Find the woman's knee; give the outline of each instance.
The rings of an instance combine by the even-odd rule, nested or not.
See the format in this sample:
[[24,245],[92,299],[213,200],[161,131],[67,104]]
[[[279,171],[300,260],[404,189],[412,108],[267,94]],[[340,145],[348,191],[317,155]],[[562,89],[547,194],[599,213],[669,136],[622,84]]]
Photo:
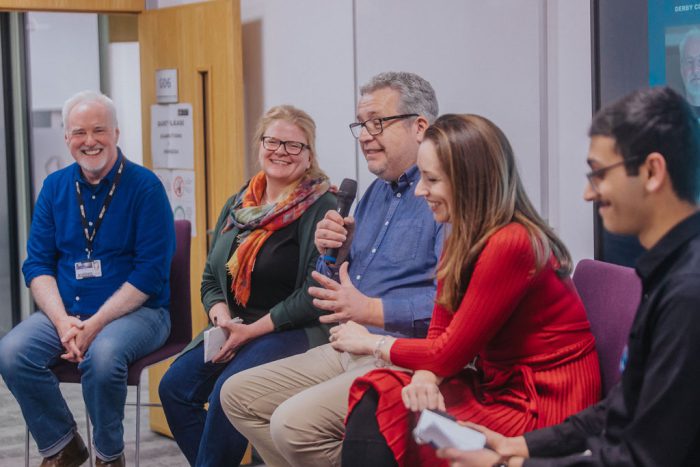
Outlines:
[[182,399],[182,395],[180,392],[180,388],[181,388],[179,379],[173,370],[172,365],[162,377],[158,387],[158,391],[160,400],[164,406],[172,402]]

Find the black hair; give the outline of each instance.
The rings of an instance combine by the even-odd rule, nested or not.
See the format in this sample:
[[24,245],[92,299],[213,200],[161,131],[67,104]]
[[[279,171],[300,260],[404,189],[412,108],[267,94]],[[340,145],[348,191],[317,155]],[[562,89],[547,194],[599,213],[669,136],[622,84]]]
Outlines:
[[637,175],[640,167],[650,153],[657,152],[663,155],[674,191],[680,199],[696,204],[700,193],[700,127],[696,116],[692,108],[683,97],[669,87],[656,87],[636,91],[601,109],[594,117],[589,132],[590,137],[601,136],[614,138],[617,152],[621,154],[625,162],[625,167],[629,175]]

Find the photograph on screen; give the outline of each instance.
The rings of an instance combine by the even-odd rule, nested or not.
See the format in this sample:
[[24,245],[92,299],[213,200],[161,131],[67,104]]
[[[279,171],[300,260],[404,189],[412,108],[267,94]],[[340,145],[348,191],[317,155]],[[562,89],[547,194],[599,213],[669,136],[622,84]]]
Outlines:
[[666,27],[665,32],[665,67],[666,83],[685,97],[695,110],[696,115],[700,116],[700,24]]

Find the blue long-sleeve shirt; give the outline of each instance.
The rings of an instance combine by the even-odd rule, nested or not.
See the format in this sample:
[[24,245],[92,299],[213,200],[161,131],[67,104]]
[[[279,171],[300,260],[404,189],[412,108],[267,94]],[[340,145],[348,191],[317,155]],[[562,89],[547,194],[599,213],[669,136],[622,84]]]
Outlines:
[[[369,187],[359,202],[354,214],[356,226],[349,255],[349,274],[354,285],[365,295],[382,299],[385,329],[369,327],[373,333],[412,337],[425,337],[430,322],[436,291],[435,268],[441,252],[443,236],[442,225],[436,223],[426,202],[416,196],[414,190],[419,178],[417,166],[413,166],[396,181],[392,183],[377,179]],[[316,270],[331,276],[331,271],[319,257]]]
[[167,307],[169,303],[169,281],[170,265],[175,246],[174,226],[172,212],[162,183],[152,172],[125,159],[125,167],[120,181],[94,240],[92,258],[101,261],[102,277],[76,279],[75,262],[87,261],[85,242],[75,187],[76,180],[80,184],[88,222],[91,230],[111,186],[123,156],[120,151],[120,157],[106,177],[93,187],[83,179],[79,166],[75,163],[48,176],[45,181],[36,203],[27,246],[27,258],[22,266],[27,287],[35,277],[42,275],[55,276],[64,307],[71,315],[92,315],[126,281],[149,296],[144,306],[153,308]]

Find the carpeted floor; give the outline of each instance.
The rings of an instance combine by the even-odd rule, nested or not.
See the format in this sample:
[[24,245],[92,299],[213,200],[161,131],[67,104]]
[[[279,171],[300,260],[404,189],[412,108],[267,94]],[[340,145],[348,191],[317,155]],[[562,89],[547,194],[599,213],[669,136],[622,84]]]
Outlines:
[[[19,407],[2,380],[0,378],[0,467],[24,467],[25,437],[25,425]],[[144,467],[187,467],[188,463],[173,440],[155,433],[149,429],[148,418],[148,409],[142,409],[141,423],[140,465]],[[85,426],[85,413],[79,384],[62,384],[61,388],[68,404],[72,411],[77,422],[82,437],[87,442]],[[136,407],[127,406],[125,410],[125,453],[128,466],[133,466],[135,453],[135,425]],[[41,460],[33,440],[30,440],[30,466],[38,466]],[[142,401],[146,401],[148,396],[147,381],[147,372],[144,372],[142,384]],[[135,402],[136,388],[129,387],[128,401]]]

